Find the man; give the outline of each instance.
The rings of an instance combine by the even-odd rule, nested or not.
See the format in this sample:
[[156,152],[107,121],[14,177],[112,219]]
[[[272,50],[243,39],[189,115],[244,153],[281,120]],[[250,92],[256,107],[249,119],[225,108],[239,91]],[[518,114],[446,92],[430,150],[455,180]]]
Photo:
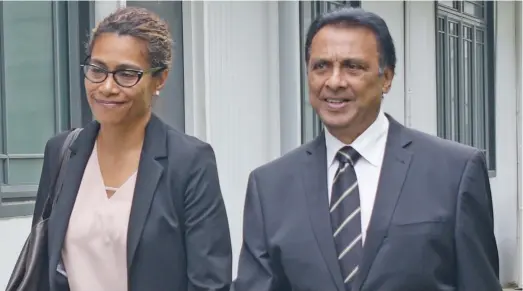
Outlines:
[[385,22],[378,16],[360,9],[344,8],[321,16],[312,23],[308,31],[305,50],[311,104],[327,128],[319,137],[288,154],[253,171],[249,178],[244,215],[244,239],[239,262],[238,276],[233,286],[234,291],[349,291],[490,291],[501,290],[498,278],[499,267],[496,241],[493,232],[493,215],[489,180],[483,154],[479,150],[406,128],[381,111],[382,96],[390,90],[396,62],[394,45]]

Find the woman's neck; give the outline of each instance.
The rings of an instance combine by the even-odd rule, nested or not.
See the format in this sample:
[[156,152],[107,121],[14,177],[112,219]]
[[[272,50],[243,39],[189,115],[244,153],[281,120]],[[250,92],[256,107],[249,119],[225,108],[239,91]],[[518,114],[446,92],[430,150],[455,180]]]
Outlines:
[[142,147],[145,134],[145,128],[150,119],[151,114],[147,114],[146,116],[135,121],[117,125],[111,124],[101,124],[97,139],[97,143],[99,148],[103,149],[104,152],[114,155],[122,154],[131,150],[135,150]]

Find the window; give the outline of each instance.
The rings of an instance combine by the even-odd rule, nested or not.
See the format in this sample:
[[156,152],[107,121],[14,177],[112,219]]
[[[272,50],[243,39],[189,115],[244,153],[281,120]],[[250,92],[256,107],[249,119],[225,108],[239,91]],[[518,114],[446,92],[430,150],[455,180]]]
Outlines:
[[438,136],[473,146],[485,151],[489,171],[495,171],[495,143],[494,120],[495,115],[494,98],[494,62],[493,9],[494,1],[438,1],[437,6],[437,60]]
[[305,143],[315,138],[322,131],[322,124],[319,118],[311,106],[308,100],[309,96],[307,84],[307,71],[304,59],[304,49],[307,31],[312,21],[321,14],[343,6],[360,7],[360,1],[300,1],[300,33],[301,39],[300,43],[301,59],[301,67],[302,77],[301,75],[302,92],[301,96],[302,100],[301,104],[302,112],[302,143]]
[[[71,115],[79,115],[80,111],[71,110],[73,103],[80,103],[79,74],[78,61],[73,57],[79,53],[69,55],[70,35],[78,32],[78,26],[71,26],[70,19],[78,19],[78,15],[71,15],[71,12],[78,11],[78,3],[44,1],[32,2],[7,1],[0,3],[0,182],[0,217],[24,216],[32,214],[35,196],[42,166],[44,149],[46,141],[55,134],[70,127],[71,123]],[[76,49],[81,47],[77,44]]]

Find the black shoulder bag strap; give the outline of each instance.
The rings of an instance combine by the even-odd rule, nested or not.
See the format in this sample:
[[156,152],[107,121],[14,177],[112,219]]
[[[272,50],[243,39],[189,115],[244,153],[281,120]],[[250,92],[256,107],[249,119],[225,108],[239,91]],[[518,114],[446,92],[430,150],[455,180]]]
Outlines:
[[44,206],[40,220],[41,221],[48,219],[51,213],[53,207],[57,200],[63,184],[64,175],[65,167],[70,157],[70,152],[69,148],[76,139],[82,128],[76,128],[69,133],[66,138],[63,144],[60,152],[59,161],[59,166],[52,177],[55,179],[53,184],[52,191],[50,191]]

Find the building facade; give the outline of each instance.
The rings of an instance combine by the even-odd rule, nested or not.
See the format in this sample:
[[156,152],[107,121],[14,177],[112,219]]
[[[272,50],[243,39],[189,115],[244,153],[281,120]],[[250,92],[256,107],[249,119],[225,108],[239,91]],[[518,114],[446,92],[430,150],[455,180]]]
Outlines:
[[229,217],[236,264],[241,244],[242,214],[248,174],[251,170],[314,138],[321,129],[321,124],[307,102],[306,79],[302,51],[307,26],[316,15],[340,5],[360,6],[385,18],[395,42],[398,62],[391,92],[385,96],[384,110],[406,126],[484,149],[487,157],[494,203],[495,227],[501,261],[501,280],[503,284],[522,284],[523,230],[522,216],[523,202],[521,185],[523,180],[522,123],[522,4],[518,1],[483,2],[479,1],[395,1],[229,2],[197,1],[175,2],[142,1],[94,2],[15,2],[0,2],[0,237],[0,287],[5,286],[18,253],[30,229],[30,217],[41,168],[45,141],[57,132],[73,127],[79,127],[92,119],[86,100],[79,66],[86,56],[84,50],[88,34],[96,22],[120,6],[141,6],[155,11],[168,21],[175,41],[173,70],[155,108],[156,113],[173,126],[210,143],[215,149],[223,192]]

